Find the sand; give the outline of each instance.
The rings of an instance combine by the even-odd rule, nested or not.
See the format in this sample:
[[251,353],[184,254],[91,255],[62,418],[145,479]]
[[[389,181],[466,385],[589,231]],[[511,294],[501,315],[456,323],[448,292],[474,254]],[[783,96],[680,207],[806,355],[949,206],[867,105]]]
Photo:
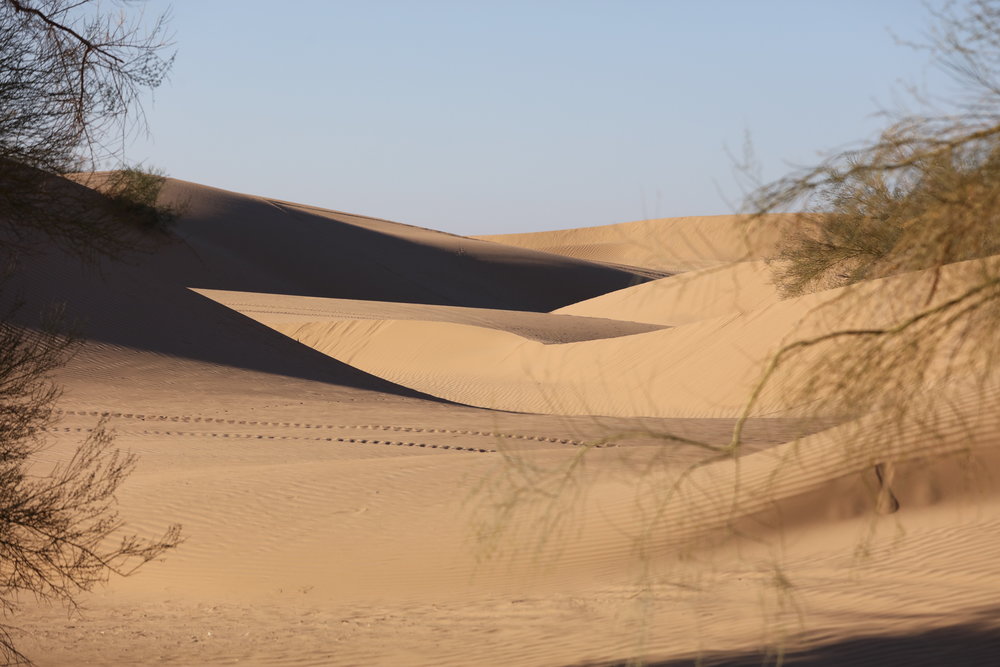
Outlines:
[[609,318],[674,326],[725,315],[743,314],[779,301],[779,294],[772,282],[770,269],[763,260],[751,261],[740,261],[683,273],[612,292],[556,309],[555,313]]
[[[130,529],[147,535],[182,522],[186,541],[164,559],[82,597],[79,614],[26,601],[14,619],[16,641],[38,664],[471,665],[614,665],[638,657],[663,665],[691,665],[702,659],[750,666],[781,650],[797,664],[991,664],[1000,648],[998,617],[1000,382],[972,389],[959,378],[913,388],[919,419],[902,424],[878,410],[854,421],[796,404],[779,390],[764,394],[748,424],[739,458],[726,457],[680,474],[707,456],[704,448],[664,440],[664,433],[723,447],[768,355],[790,337],[818,334],[849,322],[874,326],[913,311],[920,304],[885,300],[896,282],[932,280],[921,274],[897,277],[848,293],[832,291],[781,301],[770,284],[758,244],[745,242],[736,217],[686,218],[479,240],[171,180],[163,196],[188,206],[176,229],[181,241],[123,261],[90,268],[54,249],[33,257],[18,279],[30,304],[62,299],[86,338],[83,347],[56,379],[65,387],[43,464],[62,460],[103,417],[141,461],[120,492],[120,509]],[[881,515],[874,464],[891,462],[900,512]],[[936,299],[947,299],[974,262],[944,271]],[[754,238],[773,244],[774,229],[761,229]]]
[[721,215],[646,220],[586,228],[527,233],[480,236],[476,238],[518,248],[540,250],[562,256],[585,259],[614,266],[644,269],[654,276],[656,272],[670,274],[714,267],[741,261],[763,259],[773,251],[785,226],[792,223],[790,216],[774,215],[752,221],[747,216]]

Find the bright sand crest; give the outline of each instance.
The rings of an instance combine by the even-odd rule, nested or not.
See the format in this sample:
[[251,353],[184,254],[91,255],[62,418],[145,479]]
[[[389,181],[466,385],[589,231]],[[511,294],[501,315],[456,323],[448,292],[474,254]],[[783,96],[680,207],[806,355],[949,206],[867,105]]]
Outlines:
[[[19,280],[29,302],[65,301],[87,341],[58,379],[65,387],[45,464],[66,456],[105,413],[123,446],[139,454],[141,462],[120,493],[120,509],[130,528],[147,535],[182,522],[187,540],[163,560],[80,599],[86,609],[75,614],[25,601],[14,638],[38,664],[483,665],[611,665],[637,656],[675,666],[722,655],[737,664],[759,664],[775,645],[808,664],[989,664],[998,652],[1000,413],[1000,382],[972,389],[959,380],[913,388],[922,420],[899,424],[879,412],[843,424],[843,415],[812,412],[778,389],[762,394],[747,425],[741,456],[698,467],[677,487],[678,473],[707,455],[695,445],[666,445],[662,432],[724,446],[768,358],[783,343],[845,325],[882,326],[922,305],[884,297],[896,281],[931,280],[920,273],[874,282],[845,296],[836,290],[780,301],[762,260],[780,233],[781,219],[745,234],[738,217],[683,218],[477,239],[169,180],[163,196],[186,205],[173,245],[92,271],[55,250],[34,258]],[[520,485],[576,465],[559,494],[506,507]],[[874,464],[895,461],[893,488],[902,510],[878,516]],[[935,299],[945,300],[972,264],[948,266]]]

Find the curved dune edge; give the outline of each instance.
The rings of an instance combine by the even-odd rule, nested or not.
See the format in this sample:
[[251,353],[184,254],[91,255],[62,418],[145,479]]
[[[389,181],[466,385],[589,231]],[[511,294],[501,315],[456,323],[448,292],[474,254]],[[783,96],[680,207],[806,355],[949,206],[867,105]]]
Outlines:
[[773,255],[785,227],[794,221],[794,216],[776,214],[748,223],[748,215],[696,216],[647,220],[592,227],[529,233],[477,236],[473,238],[527,249],[538,250],[568,257],[674,273],[702,269],[734,262],[759,259]]
[[[745,313],[698,321],[673,328],[613,338],[545,346],[509,332],[456,323],[407,320],[325,320],[288,322],[257,313],[255,319],[298,341],[366,372],[418,391],[464,404],[501,410],[550,414],[632,417],[738,417],[763,371],[764,364],[782,344],[849,327],[884,327],[925,306],[921,287],[936,281],[935,302],[942,302],[962,288],[969,274],[984,266],[976,261],[948,266],[937,275],[932,272],[910,274],[782,301]],[[764,416],[798,409],[779,376],[761,395],[752,414]],[[804,352],[783,378],[790,378],[823,351],[817,348]],[[901,284],[912,287],[905,293],[897,289]]]
[[[730,364],[699,376],[680,364],[700,365],[689,343],[707,338],[709,331],[689,331],[666,339],[661,331],[618,339],[619,345],[600,345],[601,340],[548,347],[513,334],[452,323],[377,321],[318,322],[290,325],[265,323],[301,343],[369,373],[428,394],[469,405],[509,411],[572,415],[645,416],[735,416],[751,377],[734,377],[734,368],[743,354],[711,347]],[[672,366],[672,378],[663,378],[660,369]],[[729,389],[720,397],[719,385]]]
[[279,324],[287,328],[291,325],[308,323],[312,321],[361,320],[408,320],[462,324],[512,333],[531,340],[547,344],[572,342],[617,337],[661,329],[663,325],[615,320],[608,318],[467,307],[270,294],[192,288],[193,291],[269,326]]
[[553,313],[653,323],[673,326],[724,315],[745,313],[777,302],[779,297],[766,262],[761,260],[735,263],[684,273],[616,291],[554,310]]
[[[234,192],[175,179],[165,179],[158,203],[175,207],[182,213],[171,227],[171,234],[182,242],[166,244],[151,256],[134,259],[153,280],[216,289],[372,300],[526,310],[542,312],[647,280],[646,273],[510,246],[501,245],[407,224]],[[99,188],[108,174],[77,175],[91,187]]]

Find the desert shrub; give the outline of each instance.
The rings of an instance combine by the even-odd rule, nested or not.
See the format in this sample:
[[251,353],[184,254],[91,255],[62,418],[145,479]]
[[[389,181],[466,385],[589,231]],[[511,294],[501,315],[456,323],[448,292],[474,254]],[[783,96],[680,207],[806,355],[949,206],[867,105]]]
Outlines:
[[164,173],[159,169],[130,166],[110,173],[106,182],[99,188],[110,200],[118,214],[130,222],[141,227],[158,231],[164,231],[180,216],[180,210],[174,207],[158,203],[158,196],[166,180]]
[[[63,364],[78,343],[55,318],[33,330],[0,322],[0,609],[6,617],[16,612],[21,594],[41,600],[75,606],[78,594],[106,581],[112,573],[125,576],[180,543],[180,527],[174,524],[161,536],[149,540],[122,533],[123,525],[114,507],[116,491],[134,468],[136,458],[113,447],[114,439],[105,421],[99,422],[69,459],[49,469],[38,469],[37,456],[45,446],[44,431],[54,420],[53,405],[60,392],[49,374]],[[8,627],[0,623],[0,654],[6,664],[29,661],[15,646]]]
[[[59,175],[93,166],[100,159],[122,156],[114,144],[141,123],[140,94],[162,82],[172,59],[163,57],[163,17],[147,27],[141,16],[130,22],[128,12],[108,11],[91,0],[0,0],[0,195],[0,267],[4,270],[29,260],[40,244],[57,247],[90,260],[131,250],[134,239],[125,234],[114,209],[127,210],[159,228],[168,220],[154,204],[160,177],[133,174],[122,177],[117,199],[104,197]],[[171,527],[161,536],[146,540],[122,533],[123,525],[114,508],[115,494],[136,463],[133,457],[113,448],[113,439],[104,422],[98,423],[69,459],[49,469],[38,458],[60,389],[51,378],[77,344],[57,317],[27,327],[15,308],[0,313],[0,615],[0,655],[8,664],[28,661],[13,643],[7,621],[24,595],[74,606],[79,595],[117,573],[124,575],[180,543],[179,528]],[[0,303],[17,301],[9,294],[11,282],[0,279]]]
[[928,113],[900,115],[872,144],[834,155],[815,167],[805,169],[758,189],[748,198],[747,209],[755,219],[779,210],[799,212],[797,230],[786,237],[780,251],[773,259],[777,286],[788,296],[936,266],[1000,253],[1000,14],[1000,4],[994,0],[975,0],[961,7],[951,3],[935,16],[934,42],[925,46],[934,54],[936,63],[951,75],[958,91],[944,111],[928,105]]
[[0,5],[0,105],[5,111],[0,117],[0,154],[12,160],[56,173],[80,170],[86,161],[119,157],[129,136],[144,128],[140,102],[146,90],[160,85],[172,65],[173,56],[165,51],[166,15],[150,19],[139,12],[110,10],[91,0],[73,2],[66,0],[1,0]]
[[838,156],[815,171],[780,182],[760,192],[755,203],[758,214],[802,200],[807,212],[800,215],[798,227],[785,238],[773,263],[777,284],[788,297],[816,290],[853,284],[861,281],[1000,253],[1000,126],[936,128],[933,122],[910,121],[890,127],[874,146]]
[[[956,96],[949,110],[899,116],[872,144],[846,152],[759,189],[747,201],[752,220],[780,210],[800,210],[797,229],[784,239],[781,249],[771,260],[776,285],[787,297],[832,287],[863,286],[869,280],[924,270],[926,276],[883,283],[878,299],[889,311],[899,304],[909,304],[893,323],[875,328],[837,328],[812,339],[790,341],[776,353],[760,385],[773,382],[781,368],[809,353],[811,357],[803,382],[782,388],[803,404],[835,403],[851,415],[876,408],[891,408],[904,418],[913,393],[933,382],[941,384],[956,381],[984,382],[995,373],[1000,356],[1000,263],[989,258],[1000,253],[1000,1],[976,0],[964,6],[950,5],[935,17],[939,20],[930,49],[964,94]],[[810,313],[814,319],[837,317],[836,310],[851,291]],[[963,271],[945,268],[962,260],[979,260]]]
[[[61,392],[50,375],[67,361],[79,343],[56,311],[51,312],[33,328],[12,325],[13,313],[9,313],[0,324],[0,610],[6,617],[16,612],[21,594],[74,607],[78,594],[106,581],[111,574],[126,575],[180,543],[180,527],[174,524],[160,537],[146,539],[122,533],[123,524],[114,508],[116,491],[135,466],[135,456],[114,448],[114,439],[104,420],[98,423],[69,459],[47,469],[38,463],[38,455],[45,447],[45,429],[55,421],[54,405]],[[7,626],[0,623],[0,653],[6,664],[29,661],[15,646]]]
[[[816,304],[764,362],[726,444],[693,441],[670,433],[658,433],[664,451],[638,470],[640,493],[652,500],[638,547],[668,539],[672,526],[656,522],[673,508],[691,476],[714,462],[732,461],[732,487],[711,500],[721,516],[740,517],[740,462],[748,420],[757,414],[764,395],[778,393],[801,414],[834,416],[845,421],[844,447],[862,447],[850,455],[871,465],[878,483],[873,506],[889,513],[898,508],[890,488],[895,437],[912,437],[914,422],[923,429],[920,437],[936,437],[933,408],[948,402],[955,386],[974,393],[996,379],[1000,359],[1000,199],[1000,0],[978,0],[938,12],[933,53],[965,92],[947,112],[897,115],[875,141],[763,186],[747,196],[747,225],[766,224],[776,212],[795,223],[770,261],[779,291],[790,297],[830,288],[843,288],[807,302]],[[516,527],[515,514],[534,504],[558,521],[574,498],[589,449],[552,468],[539,469],[515,454],[508,455],[488,488],[479,535],[482,543],[497,544]],[[673,452],[704,451],[697,463],[677,465]],[[878,433],[855,431],[874,424],[878,424]],[[790,460],[774,464],[778,466],[795,467]]]
[[0,0],[0,149],[0,251],[22,251],[41,234],[71,252],[88,257],[125,252],[136,240],[121,233],[121,222],[108,214],[92,194],[70,183],[59,184],[57,175],[92,170],[101,162],[121,163],[127,139],[145,129],[141,97],[164,80],[173,60],[166,37],[166,17],[144,18],[142,13],[106,9],[94,1],[72,2],[65,0]]

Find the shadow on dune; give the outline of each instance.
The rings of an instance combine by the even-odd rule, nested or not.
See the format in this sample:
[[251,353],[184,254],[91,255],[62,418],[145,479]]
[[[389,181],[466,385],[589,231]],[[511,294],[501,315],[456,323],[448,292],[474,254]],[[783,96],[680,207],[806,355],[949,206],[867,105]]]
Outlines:
[[4,301],[10,301],[12,295],[18,295],[25,305],[14,319],[28,326],[36,326],[39,314],[52,304],[63,305],[67,323],[78,336],[90,341],[215,364],[396,395],[440,400],[386,381],[324,355],[248,318],[169,281],[150,280],[146,271],[133,260],[126,262],[104,262],[99,268],[87,266],[57,250],[31,256],[4,288]]
[[[173,231],[173,239],[141,252],[121,252],[116,260],[103,259],[89,263],[46,240],[35,241],[33,250],[20,255],[16,272],[4,286],[0,300],[9,303],[17,296],[27,303],[18,320],[30,326],[44,307],[61,303],[79,335],[87,340],[211,363],[407,396],[430,397],[377,378],[315,351],[191,291],[190,287],[301,295],[543,311],[643,281],[644,277],[586,262],[492,244],[397,223],[258,198],[169,179],[160,199],[185,211]],[[66,211],[88,212],[97,194],[60,179],[59,186],[68,191]]]
[[461,306],[543,312],[648,280],[637,273],[596,263],[481,241],[399,223],[233,193],[171,179],[164,188],[163,200],[186,210],[174,231],[183,242],[159,251],[153,262],[175,282],[188,287],[309,296]]
[[[976,620],[911,634],[861,636],[822,643],[804,649],[787,651],[779,662],[774,654],[768,655],[758,651],[705,653],[700,656],[643,663],[650,667],[756,667],[782,665],[789,667],[879,667],[890,665],[913,667],[940,667],[944,666],[991,667],[1000,664],[1000,607],[979,613]],[[623,662],[588,663],[576,667],[615,667],[633,663]]]

